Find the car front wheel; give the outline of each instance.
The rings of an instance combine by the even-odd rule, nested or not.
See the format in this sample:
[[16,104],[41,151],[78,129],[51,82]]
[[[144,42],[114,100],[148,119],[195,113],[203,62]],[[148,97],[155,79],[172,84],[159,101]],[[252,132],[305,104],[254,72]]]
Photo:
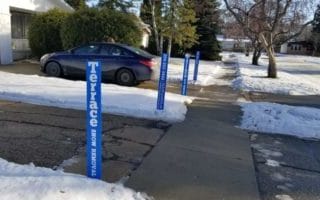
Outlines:
[[133,74],[130,70],[126,69],[120,69],[122,70],[118,71],[116,78],[117,83],[121,85],[129,86],[133,86],[135,83],[135,78]]
[[55,62],[51,62],[47,64],[46,69],[46,74],[49,76],[56,77],[60,77],[61,75],[61,69],[59,64]]

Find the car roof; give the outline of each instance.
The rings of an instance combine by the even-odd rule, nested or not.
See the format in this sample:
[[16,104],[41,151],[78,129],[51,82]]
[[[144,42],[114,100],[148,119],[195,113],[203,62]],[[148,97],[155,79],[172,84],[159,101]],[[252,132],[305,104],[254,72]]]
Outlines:
[[[147,58],[152,59],[150,58],[156,57],[150,54],[151,55],[142,55],[138,54],[130,49],[131,46],[127,44],[118,43],[110,42],[89,42],[89,43],[81,45],[80,48],[81,46],[92,45],[104,45],[102,44],[117,46],[124,48],[129,51],[130,51],[138,56]],[[79,47],[74,47],[76,48],[80,47],[78,46]]]
[[119,43],[105,42],[91,42],[87,44],[88,45],[89,44],[90,46],[90,44],[95,45],[107,44],[108,45],[114,45],[124,47],[128,46],[129,45]]

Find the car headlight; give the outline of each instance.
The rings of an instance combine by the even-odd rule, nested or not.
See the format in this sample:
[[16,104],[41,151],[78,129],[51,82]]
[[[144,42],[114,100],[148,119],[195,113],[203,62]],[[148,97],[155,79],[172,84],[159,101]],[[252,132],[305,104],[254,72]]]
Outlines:
[[40,59],[40,63],[43,63],[49,58],[50,54],[47,54],[43,55]]

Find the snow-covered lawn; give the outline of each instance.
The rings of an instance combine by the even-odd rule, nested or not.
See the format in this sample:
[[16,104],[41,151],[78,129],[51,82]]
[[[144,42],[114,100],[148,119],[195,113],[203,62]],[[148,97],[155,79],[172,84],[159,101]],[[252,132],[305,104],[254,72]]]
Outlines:
[[[206,61],[200,60],[198,71],[198,77],[196,82],[193,81],[194,69],[194,65],[195,61],[194,59],[190,59],[189,73],[188,78],[189,84],[193,84],[202,86],[217,85],[227,85],[231,84],[224,80],[223,80],[219,78],[223,77],[228,69],[224,67],[223,68],[223,63],[219,61]],[[168,67],[168,82],[176,83],[181,81],[182,79],[183,72],[184,68],[184,59],[180,58],[171,58]],[[160,73],[157,70],[156,74]]]
[[313,108],[307,107],[301,107],[284,105],[272,103],[258,102],[260,103],[241,103],[242,108],[243,112],[242,122],[240,127],[244,129],[260,132],[271,133],[283,134],[295,136],[302,138],[320,139],[320,109]]
[[8,162],[0,158],[0,199],[3,200],[145,200],[149,198],[146,195],[141,193],[137,193],[132,190],[120,185],[107,183],[102,181],[92,179],[79,175],[65,173],[61,171],[54,171],[50,169],[37,167],[30,165],[20,165]]
[[[79,109],[82,110],[86,109],[86,81],[73,81],[55,78],[42,77],[35,75],[24,75],[0,72],[0,99],[24,102],[33,104],[53,106],[65,108]],[[152,119],[161,120],[172,122],[183,121],[187,110],[186,103],[191,103],[193,98],[170,93],[166,93],[165,110],[161,112],[156,111],[157,95],[157,91],[130,87],[125,87],[109,84],[102,84],[102,111],[106,113],[128,116]]]
[[237,71],[238,76],[233,82],[233,86],[237,89],[245,91],[251,91],[273,93],[279,94],[294,95],[320,95],[320,58],[317,58],[305,56],[281,55],[277,56],[278,68],[278,79],[272,79],[266,78],[267,74],[267,69],[268,61],[266,56],[262,56],[260,60],[261,66],[254,66],[250,64],[251,60],[251,57],[246,57],[242,54],[236,54],[238,58],[239,64]]
[[[255,66],[250,64],[251,58],[239,53],[234,53],[238,62],[237,77],[233,82],[233,87],[245,91],[263,92],[267,93],[291,95],[320,95],[320,58],[305,56],[285,55],[281,54],[277,55],[278,74],[278,78],[274,79],[267,78],[267,72],[268,60],[267,56],[263,55],[260,60],[261,66]],[[303,107],[299,107],[270,103],[266,103],[262,102],[258,103],[242,102],[240,104],[244,112],[242,119],[241,128],[258,132],[273,133],[291,135],[303,138],[313,138],[320,139],[320,110],[315,108]],[[224,52],[224,57],[227,57],[231,54]]]

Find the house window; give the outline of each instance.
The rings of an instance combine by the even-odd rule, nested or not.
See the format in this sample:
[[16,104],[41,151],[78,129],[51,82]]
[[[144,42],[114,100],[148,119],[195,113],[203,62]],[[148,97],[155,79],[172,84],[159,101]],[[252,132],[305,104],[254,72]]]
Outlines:
[[26,13],[16,12],[11,12],[11,30],[12,38],[15,39],[27,39],[28,32],[28,28],[31,20],[31,15]]

